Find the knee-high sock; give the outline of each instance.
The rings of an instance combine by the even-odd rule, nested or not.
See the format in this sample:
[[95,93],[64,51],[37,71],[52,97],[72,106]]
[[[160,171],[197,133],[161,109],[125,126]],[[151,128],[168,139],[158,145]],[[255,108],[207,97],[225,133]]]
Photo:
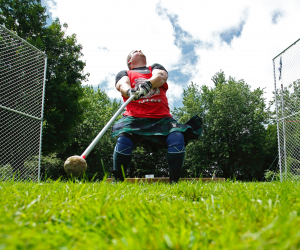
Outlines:
[[166,142],[168,146],[167,161],[169,166],[170,176],[170,181],[171,183],[176,182],[178,182],[179,179],[181,174],[181,170],[183,165],[185,156],[185,152],[184,135],[180,132],[174,132],[168,135]]
[[[113,174],[115,179],[123,181],[128,167],[130,166],[132,159],[133,142],[128,138],[124,136],[122,136],[118,138],[115,148],[113,156]],[[123,166],[123,171],[122,169]]]

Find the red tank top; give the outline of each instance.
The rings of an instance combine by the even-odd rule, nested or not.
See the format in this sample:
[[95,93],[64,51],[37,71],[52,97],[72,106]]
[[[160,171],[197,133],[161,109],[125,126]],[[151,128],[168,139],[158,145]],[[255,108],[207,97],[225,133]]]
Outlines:
[[[168,90],[168,84],[164,83],[161,87],[151,89],[149,93],[145,96],[136,101],[132,101],[126,106],[124,115],[145,118],[157,118],[172,117],[169,107],[168,102],[166,95],[166,91]],[[150,65],[147,69],[142,69],[128,70],[127,73],[131,84],[131,88],[137,89],[138,86],[143,82],[152,77],[152,69]],[[128,99],[122,95],[124,102]]]

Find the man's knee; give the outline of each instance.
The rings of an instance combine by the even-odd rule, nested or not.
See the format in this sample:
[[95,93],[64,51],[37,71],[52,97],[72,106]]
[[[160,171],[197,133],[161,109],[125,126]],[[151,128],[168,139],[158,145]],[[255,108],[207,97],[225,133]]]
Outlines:
[[171,153],[181,153],[185,152],[185,146],[184,137],[183,133],[179,132],[173,132],[169,134],[166,140],[166,141],[168,148],[168,152]]
[[117,142],[115,148],[115,152],[119,153],[120,154],[127,155],[131,155],[133,150],[134,145],[131,139],[130,139],[125,136],[120,136],[117,140]]
[[123,181],[124,179],[124,174],[125,174],[128,167],[130,166],[132,158],[132,152],[134,144],[133,144],[132,140],[128,138],[125,136],[120,136],[117,140],[113,156],[113,173],[115,180],[119,180]]

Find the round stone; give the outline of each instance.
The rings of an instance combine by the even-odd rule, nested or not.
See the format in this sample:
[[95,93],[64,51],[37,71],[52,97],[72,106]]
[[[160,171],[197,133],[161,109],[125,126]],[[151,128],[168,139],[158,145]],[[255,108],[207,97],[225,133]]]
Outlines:
[[64,164],[64,168],[66,172],[68,175],[72,175],[74,177],[78,177],[84,174],[84,173],[87,169],[87,164],[85,160],[80,156],[74,155],[76,156],[72,156],[67,159]]

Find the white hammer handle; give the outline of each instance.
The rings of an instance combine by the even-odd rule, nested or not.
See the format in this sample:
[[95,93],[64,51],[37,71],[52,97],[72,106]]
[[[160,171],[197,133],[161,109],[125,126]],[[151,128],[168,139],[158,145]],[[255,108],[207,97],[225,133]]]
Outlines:
[[107,130],[115,120],[120,114],[127,105],[131,102],[134,97],[134,95],[132,95],[119,109],[109,121],[99,133],[97,136],[83,153],[81,156],[84,159],[88,156],[91,151],[99,141],[103,135],[104,135]]

